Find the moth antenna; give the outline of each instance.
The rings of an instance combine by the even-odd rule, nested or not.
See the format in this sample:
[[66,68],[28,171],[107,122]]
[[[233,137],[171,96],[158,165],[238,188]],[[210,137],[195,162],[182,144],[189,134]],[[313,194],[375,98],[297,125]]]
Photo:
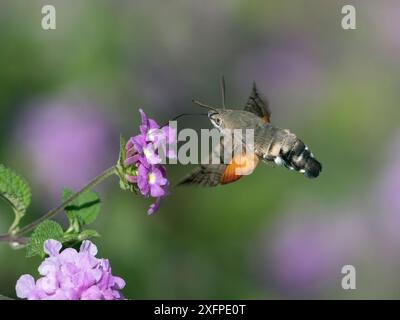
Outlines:
[[225,104],[226,98],[226,89],[224,76],[222,76],[221,79],[220,85],[222,97],[222,106],[224,110],[226,108]]
[[203,116],[207,116],[207,114],[205,113],[184,113],[180,114],[176,116],[169,121],[172,121],[177,120],[179,118],[183,116],[195,116],[199,115]]
[[215,111],[217,113],[219,113],[217,109],[215,108],[200,102],[194,99],[193,98],[192,102],[197,105],[204,108]]
[[168,125],[170,121],[174,121],[184,116],[193,116],[198,115],[202,116],[206,116],[209,114],[203,113],[184,113],[180,114],[171,119],[166,123],[159,127],[162,128],[163,128],[163,127]]

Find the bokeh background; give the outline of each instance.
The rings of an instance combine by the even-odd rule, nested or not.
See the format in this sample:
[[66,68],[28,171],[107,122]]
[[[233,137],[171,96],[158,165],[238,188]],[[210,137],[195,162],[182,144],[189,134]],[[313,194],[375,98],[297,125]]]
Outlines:
[[[351,0],[357,11],[357,30],[341,29],[343,1],[291,0],[116,1],[94,0],[45,1],[1,0],[0,8],[0,161],[25,176],[33,188],[33,202],[26,223],[59,203],[62,186],[78,188],[117,160],[119,133],[128,136],[138,132],[139,106],[161,123],[181,113],[195,110],[190,101],[193,97],[215,105],[220,103],[219,80],[222,74],[226,77],[228,104],[240,108],[245,104],[254,79],[271,103],[273,124],[290,129],[306,142],[324,166],[319,179],[311,180],[284,169],[260,165],[254,174],[235,184],[213,189],[175,188],[154,217],[145,215],[150,201],[119,190],[117,179],[112,178],[97,189],[103,202],[101,215],[94,226],[103,237],[94,240],[99,248],[99,255],[110,259],[114,273],[126,279],[125,296],[134,299],[163,298],[239,298],[254,299],[285,298],[400,298],[400,130],[399,126],[400,74],[400,2],[395,0]],[[14,283],[23,272],[37,275],[38,258],[25,259],[23,250],[15,251],[3,243],[0,247],[0,294],[15,297]],[[57,30],[41,30],[41,6],[55,4],[57,12]],[[357,290],[341,290],[341,267],[347,264],[355,265],[357,272]],[[179,127],[210,128],[207,118],[181,118]],[[0,203],[0,230],[5,233],[12,220],[10,209]],[[167,171],[173,183],[190,170],[191,166],[170,165]]]

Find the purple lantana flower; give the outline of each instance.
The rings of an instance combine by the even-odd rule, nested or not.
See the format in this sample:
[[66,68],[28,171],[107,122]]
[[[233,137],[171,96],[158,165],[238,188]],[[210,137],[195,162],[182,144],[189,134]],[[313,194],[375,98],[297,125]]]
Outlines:
[[125,281],[121,278],[112,275],[111,267],[108,259],[99,259],[95,257],[97,253],[97,248],[91,241],[87,240],[82,242],[79,252],[72,248],[68,248],[60,252],[62,246],[60,242],[52,239],[44,241],[44,251],[49,255],[37,269],[42,277],[35,282],[34,278],[28,274],[22,275],[18,280],[16,284],[16,293],[19,298],[31,300],[122,300],[124,298],[120,291],[125,285]]
[[140,109],[139,110],[141,116],[140,133],[130,138],[126,144],[125,149],[126,156],[123,163],[128,172],[125,176],[126,181],[133,185],[143,196],[148,197],[156,198],[156,201],[149,207],[148,214],[152,214],[158,210],[161,199],[167,195],[167,188],[169,183],[166,177],[166,172],[165,167],[162,163],[162,155],[170,159],[176,159],[176,152],[170,146],[176,143],[176,129],[169,126],[160,127],[155,120],[151,119]]
[[166,195],[166,188],[168,184],[168,180],[165,177],[165,169],[161,166],[152,166],[148,168],[142,165],[138,167],[137,176],[137,183],[140,191],[143,195],[158,198],[162,197]]

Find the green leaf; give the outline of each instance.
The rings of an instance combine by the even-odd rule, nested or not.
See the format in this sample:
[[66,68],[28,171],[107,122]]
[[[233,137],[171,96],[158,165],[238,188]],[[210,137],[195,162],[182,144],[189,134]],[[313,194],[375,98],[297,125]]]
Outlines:
[[121,135],[120,136],[120,149],[119,154],[118,165],[124,166],[123,165],[123,163],[126,158],[126,142],[125,138]]
[[[77,233],[81,232],[83,226],[94,222],[96,219],[100,210],[101,204],[100,200],[98,196],[95,192],[91,191],[87,191],[79,196],[79,197],[72,202],[64,209],[70,222],[70,226],[68,230]],[[67,188],[64,188],[62,194],[62,202],[67,201],[74,193],[73,191]]]
[[126,158],[126,151],[125,147],[126,145],[126,141],[122,135],[120,135],[120,145],[119,158],[116,167],[116,171],[120,179],[119,184],[121,189],[126,191],[129,187],[126,181],[125,177],[125,173],[126,169],[125,170],[124,162]]
[[14,221],[12,225],[9,230],[12,231],[16,229],[21,219],[24,215],[31,201],[31,192],[29,187],[26,181],[21,177],[11,170],[0,164],[0,197],[8,203],[12,208],[14,212],[15,216]]
[[51,220],[46,220],[38,225],[33,232],[29,243],[27,247],[27,257],[31,257],[39,254],[43,258],[45,254],[43,247],[44,242],[49,239],[53,239],[61,242],[63,238],[63,231],[61,226],[57,223]]

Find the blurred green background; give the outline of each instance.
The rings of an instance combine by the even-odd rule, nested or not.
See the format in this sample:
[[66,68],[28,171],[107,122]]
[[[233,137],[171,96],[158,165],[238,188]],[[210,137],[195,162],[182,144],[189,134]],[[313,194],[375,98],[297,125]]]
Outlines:
[[[154,217],[145,215],[150,201],[119,190],[117,179],[112,178],[97,189],[103,201],[101,214],[94,226],[103,237],[94,240],[99,248],[99,256],[109,258],[115,275],[123,277],[127,283],[124,294],[131,299],[167,298],[252,299],[279,298],[400,298],[400,132],[399,128],[400,40],[400,1],[352,0],[357,12],[357,30],[342,30],[341,25],[343,1],[291,0],[116,1],[94,0],[47,1],[1,0],[0,8],[0,161],[25,176],[33,188],[33,204],[24,221],[28,222],[59,203],[62,186],[78,188],[117,160],[119,132],[127,137],[138,132],[140,106],[150,116],[162,123],[182,112],[196,111],[190,102],[193,97],[217,106],[220,102],[219,81],[221,74],[226,77],[228,104],[241,109],[248,97],[253,79],[271,103],[273,124],[291,130],[306,142],[324,166],[319,179],[310,180],[288,170],[260,165],[254,174],[234,184],[212,189],[175,188]],[[38,258],[25,259],[25,251],[14,251],[4,242],[0,247],[0,294],[15,297],[15,282],[22,273],[37,274]],[[56,5],[57,30],[45,31],[41,28],[41,7],[46,4]],[[341,288],[341,267],[347,264],[355,265],[357,272],[357,289],[346,291]],[[180,119],[179,127],[207,128],[211,126],[206,118]],[[191,166],[169,165],[168,177],[174,183],[190,170]],[[12,220],[12,212],[1,202],[0,230],[5,233]]]

